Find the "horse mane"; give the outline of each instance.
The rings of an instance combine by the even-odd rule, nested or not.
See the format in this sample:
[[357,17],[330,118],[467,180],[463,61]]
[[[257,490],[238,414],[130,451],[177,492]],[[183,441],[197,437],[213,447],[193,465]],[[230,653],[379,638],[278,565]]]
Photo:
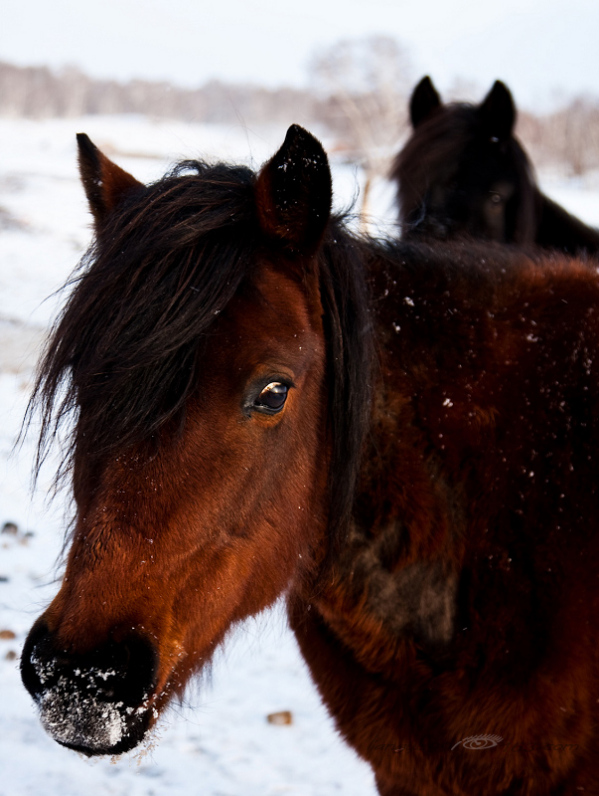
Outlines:
[[[423,122],[418,126],[394,160],[389,177],[398,184],[397,198],[400,209],[404,236],[417,229],[419,220],[423,215],[422,203],[425,202],[432,175],[437,176],[455,166],[462,158],[464,152],[473,140],[482,133],[480,117],[477,113],[479,106],[463,101],[440,106]],[[539,199],[532,165],[526,153],[516,138],[512,136],[499,143],[505,153],[511,156],[523,194],[519,199],[526,209],[524,227],[530,227],[534,238],[535,209]],[[520,229],[520,237],[525,241],[527,229]]]
[[[67,456],[57,476],[57,484],[78,462],[89,472],[103,459],[138,444],[158,445],[159,432],[169,423],[177,430],[185,421],[185,404],[198,383],[197,354],[216,317],[251,276],[258,252],[266,244],[258,225],[254,193],[255,172],[245,167],[184,160],[159,181],[133,193],[109,218],[67,285],[73,287],[70,297],[51,334],[38,371],[25,422],[26,428],[36,412],[41,418],[36,467],[37,474],[56,436],[67,422]],[[365,276],[358,242],[344,231],[342,217],[332,219],[322,248],[320,268],[329,373],[329,426],[333,449],[331,465],[331,528],[340,528],[348,520],[369,410],[370,386],[368,376],[372,345]]]

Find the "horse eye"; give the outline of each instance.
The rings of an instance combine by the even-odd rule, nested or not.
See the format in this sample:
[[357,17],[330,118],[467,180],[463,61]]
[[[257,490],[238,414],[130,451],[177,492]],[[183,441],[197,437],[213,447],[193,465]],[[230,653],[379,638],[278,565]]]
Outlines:
[[491,192],[490,196],[490,200],[492,204],[497,205],[501,204],[503,200],[501,194],[500,194],[496,192]]
[[272,382],[265,387],[253,404],[254,408],[269,413],[275,413],[280,411],[285,404],[288,393],[288,386],[282,383],[276,382]]

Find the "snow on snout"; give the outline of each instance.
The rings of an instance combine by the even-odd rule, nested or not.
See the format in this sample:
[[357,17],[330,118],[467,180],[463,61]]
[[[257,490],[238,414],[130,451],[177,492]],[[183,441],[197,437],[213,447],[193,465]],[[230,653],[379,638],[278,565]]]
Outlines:
[[99,700],[96,696],[76,690],[75,685],[64,677],[60,677],[55,685],[43,694],[39,700],[40,717],[44,729],[58,742],[72,746],[80,746],[98,750],[109,750],[121,741],[126,732],[126,719],[119,709],[123,707],[123,702],[111,704]]
[[[85,747],[91,750],[108,751],[119,743],[127,733],[127,717],[134,713],[144,712],[144,708],[133,709],[125,706],[123,702],[107,702],[100,698],[103,692],[102,686],[108,679],[116,676],[117,672],[113,669],[103,670],[93,668],[85,670],[75,669],[72,677],[61,675],[54,682],[50,682],[38,699],[41,721],[44,728],[56,741],[67,745]],[[55,668],[53,664],[43,663],[34,657],[32,660],[42,683],[54,680]]]

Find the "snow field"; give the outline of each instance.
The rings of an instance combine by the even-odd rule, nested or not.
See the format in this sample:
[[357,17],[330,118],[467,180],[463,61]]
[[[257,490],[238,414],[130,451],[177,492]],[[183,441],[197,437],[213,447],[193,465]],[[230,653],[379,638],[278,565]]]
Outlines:
[[[34,456],[35,428],[19,449],[13,450],[30,391],[34,366],[49,326],[65,298],[57,292],[76,265],[90,239],[90,221],[76,168],[75,132],[87,132],[99,148],[142,181],[157,179],[179,158],[198,157],[244,162],[256,167],[273,154],[284,138],[285,129],[257,130],[160,122],[134,117],[95,118],[39,121],[0,119],[0,527],[9,520],[18,526],[18,534],[0,533],[0,796],[183,796],[334,796],[375,796],[371,770],[339,739],[308,675],[280,606],[234,630],[215,660],[211,677],[205,676],[189,689],[184,706],[173,705],[145,749],[114,759],[89,760],[56,744],[45,734],[34,707],[19,678],[18,659],[27,631],[56,591],[60,568],[55,563],[60,553],[68,507],[68,495],[60,494],[52,504],[48,499],[57,453],[43,470],[35,494],[30,493],[30,478]],[[594,175],[573,182],[553,173],[541,181],[546,192],[588,223],[599,225],[599,179]],[[381,180],[373,188],[372,211],[381,220],[376,228],[394,231],[393,187]],[[337,209],[347,208],[357,195],[358,175],[353,167],[334,164]],[[268,724],[267,713],[290,709],[294,721],[289,727]]]

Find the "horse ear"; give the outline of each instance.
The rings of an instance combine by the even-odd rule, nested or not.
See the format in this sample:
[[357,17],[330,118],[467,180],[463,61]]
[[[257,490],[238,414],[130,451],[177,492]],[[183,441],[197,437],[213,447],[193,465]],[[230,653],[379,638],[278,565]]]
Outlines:
[[77,134],[79,168],[82,182],[95,222],[97,230],[101,227],[106,217],[122,200],[129,192],[144,186],[131,175],[119,167],[108,158],[97,148],[85,133]]
[[511,136],[516,118],[516,109],[511,93],[505,84],[500,81],[496,81],[479,108],[479,114],[490,137],[505,140]]
[[277,153],[263,167],[257,177],[255,187],[259,223],[263,231],[270,237],[278,240],[293,250],[305,253],[312,253],[318,245],[326,227],[331,212],[332,190],[331,175],[326,153],[318,140],[299,125],[292,125],[288,130],[283,144]]
[[409,106],[411,123],[414,129],[427,119],[433,111],[442,105],[441,98],[429,76],[425,76],[418,84],[415,88],[411,97]]

